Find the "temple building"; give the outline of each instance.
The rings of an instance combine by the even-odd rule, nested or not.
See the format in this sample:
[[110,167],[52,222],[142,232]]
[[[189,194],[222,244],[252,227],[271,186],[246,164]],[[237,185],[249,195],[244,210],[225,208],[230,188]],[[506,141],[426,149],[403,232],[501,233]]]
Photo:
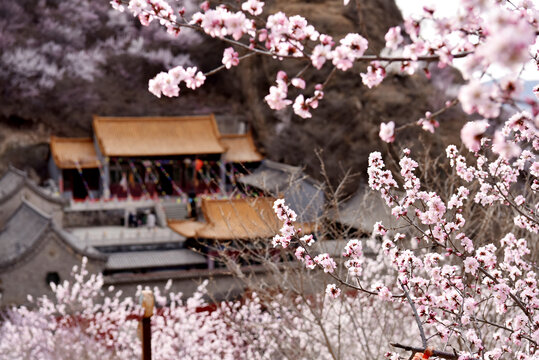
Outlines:
[[225,149],[220,142],[220,135],[213,115],[207,116],[169,117],[139,117],[135,118],[94,116],[93,126],[97,152],[104,169],[103,186],[105,193],[110,192],[111,197],[139,197],[143,195],[156,196],[177,195],[218,191],[220,178],[220,169],[217,163]]
[[94,138],[64,138],[52,137],[50,143],[51,149],[50,174],[57,184],[60,192],[64,198],[77,200],[88,199],[174,197],[194,197],[200,194],[226,193],[235,186],[235,178],[258,165],[263,158],[256,148],[251,134],[220,134],[213,114],[208,115],[175,117],[108,117],[94,116],[93,122]]

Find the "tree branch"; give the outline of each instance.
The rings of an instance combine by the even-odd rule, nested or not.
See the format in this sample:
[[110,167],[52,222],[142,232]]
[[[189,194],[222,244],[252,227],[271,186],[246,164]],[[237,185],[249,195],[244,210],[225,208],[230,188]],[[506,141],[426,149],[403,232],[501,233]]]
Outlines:
[[414,303],[413,302],[410,296],[408,291],[399,279],[399,283],[404,292],[406,298],[412,309],[414,316],[416,322],[420,333],[420,335],[422,342],[423,347],[426,348],[427,346],[427,341],[421,321]]
[[[458,359],[458,355],[456,353],[452,353],[435,350],[433,350],[433,356],[445,359],[457,360]],[[390,345],[394,347],[402,349],[407,351],[411,351],[415,353],[423,352],[427,349],[425,348],[420,348],[404,345],[397,343],[391,343]]]

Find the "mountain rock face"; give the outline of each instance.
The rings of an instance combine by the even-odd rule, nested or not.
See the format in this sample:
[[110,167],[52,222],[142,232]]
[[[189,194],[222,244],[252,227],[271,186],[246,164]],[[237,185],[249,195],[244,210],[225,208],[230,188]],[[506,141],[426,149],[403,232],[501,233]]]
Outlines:
[[[182,89],[179,98],[156,98],[146,90],[149,78],[173,65],[194,64],[205,71],[220,65],[224,44],[187,32],[176,39],[163,37],[157,24],[142,29],[127,13],[111,15],[108,9],[100,8],[99,18],[104,30],[97,32],[93,26],[86,42],[116,38],[109,18],[119,16],[129,25],[131,36],[147,36],[146,43],[156,39],[158,46],[172,53],[170,64],[148,60],[147,51],[162,51],[143,47],[136,51],[127,50],[113,54],[98,64],[100,69],[91,81],[73,77],[62,78],[52,87],[38,91],[31,96],[19,94],[16,82],[1,90],[4,95],[0,100],[0,167],[6,167],[9,163],[32,172],[43,181],[46,177],[47,143],[50,135],[69,136],[90,136],[92,114],[125,116],[150,115],[183,115],[214,112],[222,132],[237,132],[242,121],[250,127],[261,150],[269,159],[306,167],[307,172],[315,178],[322,179],[321,161],[332,184],[337,184],[347,171],[360,175],[357,179],[365,179],[368,154],[375,149],[386,151],[386,145],[378,139],[379,123],[393,121],[398,125],[417,121],[426,111],[439,109],[446,102],[448,84],[461,81],[458,72],[450,69],[439,70],[429,65],[433,82],[420,71],[412,77],[390,73],[380,86],[370,89],[363,85],[359,73],[365,70],[366,64],[356,66],[347,72],[336,72],[325,89],[325,97],[310,119],[300,119],[289,108],[275,113],[263,101],[279,70],[283,69],[292,77],[305,66],[304,62],[289,62],[285,65],[278,60],[257,56],[245,60],[240,66],[208,78],[204,86],[196,91]],[[354,0],[345,8],[340,0],[275,0],[266,3],[270,12],[283,11],[289,15],[301,14],[321,32],[329,34],[337,41],[349,32],[357,32],[370,39],[368,54],[380,53],[384,46],[384,36],[388,28],[402,23],[402,17],[393,0]],[[415,146],[422,142],[439,153],[444,143],[456,141],[464,115],[453,109],[440,117],[441,129],[435,138],[416,131],[399,134],[398,145]],[[324,82],[330,70],[324,67],[321,72],[306,73],[307,94],[312,93],[314,84]],[[0,72],[0,80],[11,75]],[[0,24],[10,19],[0,17]],[[351,184],[350,191],[358,185]]]

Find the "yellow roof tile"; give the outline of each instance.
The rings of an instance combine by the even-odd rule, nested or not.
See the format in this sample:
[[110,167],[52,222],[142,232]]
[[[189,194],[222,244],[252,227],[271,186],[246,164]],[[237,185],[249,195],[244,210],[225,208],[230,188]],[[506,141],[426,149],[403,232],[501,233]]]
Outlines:
[[263,160],[263,156],[258,151],[250,133],[242,135],[240,134],[230,134],[221,136],[221,141],[226,150],[225,154],[223,156],[223,160],[230,162],[254,162]]
[[[263,238],[271,238],[278,233],[281,223],[275,214],[272,207],[275,199],[266,197],[228,200],[224,200],[202,199],[202,209],[206,222],[200,222],[191,220],[169,221],[169,227],[173,230],[184,236],[194,238],[222,240],[231,240],[238,239],[245,240]],[[305,234],[313,228],[305,223],[300,226]]]
[[63,138],[52,136],[50,142],[51,153],[54,161],[59,168],[64,169],[87,168],[95,168],[99,167],[99,162],[93,142],[91,138]]
[[186,221],[175,221],[169,222],[169,226],[175,231],[187,237],[222,240],[245,239],[251,239],[267,237],[273,237],[278,231],[280,227],[279,221],[273,211],[272,206],[274,199],[268,198],[255,198],[251,199],[218,200],[208,199],[202,199],[202,209],[206,222]]
[[110,157],[127,156],[166,156],[181,155],[214,154],[223,153],[225,150],[219,140],[220,135],[213,114],[201,116],[167,117],[106,117],[94,116],[93,127],[100,147],[103,154]]

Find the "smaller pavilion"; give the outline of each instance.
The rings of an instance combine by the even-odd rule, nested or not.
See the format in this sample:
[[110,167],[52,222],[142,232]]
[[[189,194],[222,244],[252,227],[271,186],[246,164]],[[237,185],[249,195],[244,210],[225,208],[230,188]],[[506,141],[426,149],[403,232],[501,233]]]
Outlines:
[[102,190],[101,187],[101,166],[95,149],[93,140],[90,138],[64,138],[52,136],[50,142],[51,156],[49,162],[49,172],[51,177],[58,185],[59,190],[64,198],[73,199],[97,198]]
[[[277,217],[273,209],[274,198],[264,197],[257,198],[229,199],[221,199],[217,200],[207,199],[202,199],[202,212],[204,216],[204,221],[190,220],[177,220],[169,221],[168,225],[173,230],[188,239],[187,245],[191,239],[190,246],[207,255],[209,269],[215,266],[214,260],[219,258],[219,253],[225,243],[227,255],[237,258],[238,262],[242,265],[242,254],[252,255],[260,251],[264,252],[271,247],[271,240],[280,230],[282,223]],[[306,234],[311,233],[314,228],[313,224],[296,224]],[[250,260],[245,264],[253,264]],[[271,253],[275,249],[270,249]]]

